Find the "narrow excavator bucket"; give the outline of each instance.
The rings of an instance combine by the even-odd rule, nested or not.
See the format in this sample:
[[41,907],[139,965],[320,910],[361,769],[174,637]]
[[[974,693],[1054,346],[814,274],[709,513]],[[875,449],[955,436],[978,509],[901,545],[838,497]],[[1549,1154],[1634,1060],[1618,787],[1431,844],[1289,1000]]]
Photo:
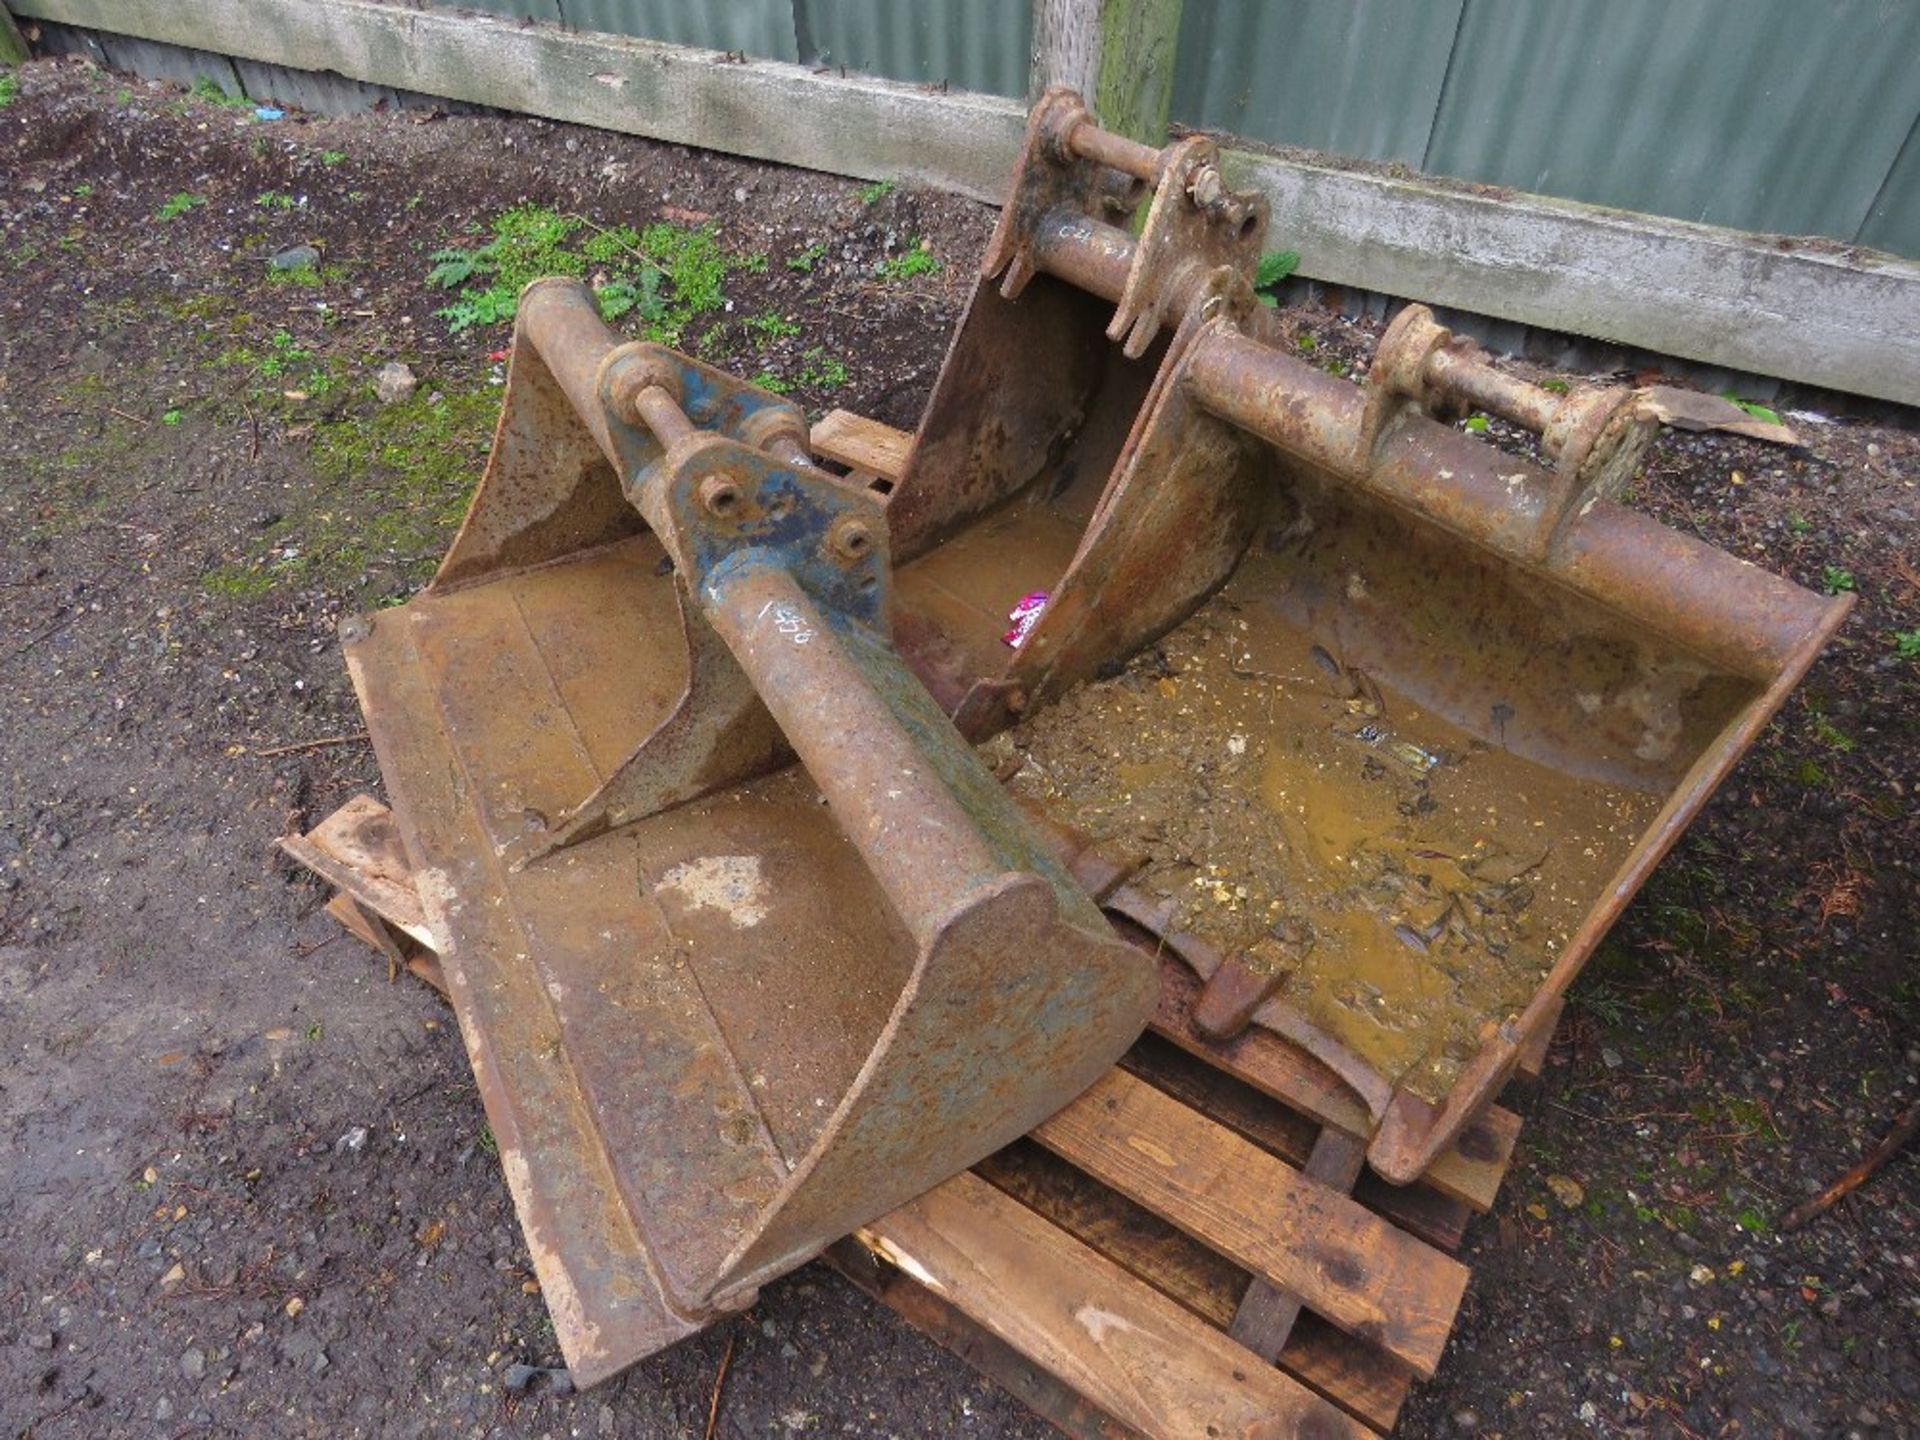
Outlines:
[[1154,1003],[1152,962],[1119,938],[887,643],[893,590],[883,504],[808,463],[796,409],[656,346],[615,344],[583,286],[551,280],[524,296],[495,450],[464,526],[434,583],[411,603],[345,625],[346,650],[526,1235],[570,1366],[588,1384],[751,1301],[759,1284],[1007,1143],[1084,1089],[1137,1035]]
[[[495,449],[466,521],[433,584],[412,602],[344,625],[345,650],[530,1248],[570,1366],[588,1384],[751,1301],[757,1286],[1012,1140],[1088,1086],[1150,1018],[1188,1045],[1230,1045],[1251,1024],[1284,1037],[1365,1102],[1374,1168],[1396,1182],[1418,1177],[1485,1106],[1607,927],[1810,663],[1845,610],[1613,502],[1654,425],[1629,390],[1550,392],[1512,379],[1412,305],[1385,335],[1364,388],[1307,364],[1251,287],[1268,220],[1260,198],[1228,188],[1215,147],[1199,136],[1156,151],[1099,131],[1069,91],[1042,97],[979,283],[916,436],[896,463],[845,453],[846,475],[816,464],[794,407],[657,346],[616,343],[581,285],[543,280],[523,296]],[[1447,423],[1472,407],[1539,435],[1531,454],[1504,453]]]

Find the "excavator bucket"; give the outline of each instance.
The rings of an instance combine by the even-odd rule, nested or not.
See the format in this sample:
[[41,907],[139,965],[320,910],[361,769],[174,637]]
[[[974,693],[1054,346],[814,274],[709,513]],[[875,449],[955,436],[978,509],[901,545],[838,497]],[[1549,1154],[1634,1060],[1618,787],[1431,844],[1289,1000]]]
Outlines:
[[586,1385],[752,1301],[759,1285],[1007,1143],[1084,1089],[1138,1035],[1155,999],[1152,962],[1122,940],[888,644],[894,597],[884,505],[809,463],[794,407],[654,345],[616,343],[583,285],[548,280],[523,296],[496,447],[463,527],[433,584],[411,603],[345,624],[345,647],[511,1188],[562,1347]]
[[[1205,137],[1154,150],[1099,131],[1070,91],[1043,96],[976,290],[916,436],[893,462],[810,442],[793,406],[656,345],[619,343],[577,282],[539,281],[522,297],[496,443],[469,515],[433,583],[409,604],[346,622],[342,638],[419,894],[412,922],[433,938],[562,1349],[586,1385],[751,1302],[758,1286],[1027,1131],[1112,1065],[1150,1019],[1189,1045],[1231,1045],[1250,1024],[1282,1035],[1365,1101],[1374,1168],[1397,1182],[1418,1177],[1488,1101],[1603,932],[1818,652],[1844,609],[1614,503],[1654,425],[1632,391],[1548,392],[1505,375],[1413,305],[1385,335],[1364,388],[1307,364],[1251,287],[1268,220],[1260,198],[1231,190]],[[1538,434],[1532,453],[1508,454],[1447,423],[1470,406]]]
[[[1385,331],[1363,386],[1318,369],[1250,290],[1268,219],[1260,197],[1231,191],[1212,142],[1194,136],[1157,151],[1098,130],[1072,92],[1054,89],[1032,111],[1025,150],[976,291],[888,504],[904,600],[895,634],[972,737],[1014,724],[1014,791],[1139,874],[1107,898],[1108,913],[1191,973],[1171,979],[1156,1024],[1187,1045],[1229,1047],[1250,1024],[1282,1036],[1359,1097],[1374,1121],[1368,1160],[1389,1181],[1418,1179],[1486,1107],[1617,915],[1817,656],[1851,602],[1818,596],[1615,503],[1657,427],[1645,395],[1619,386],[1550,390],[1507,375],[1413,304]],[[1505,420],[1529,441],[1500,450],[1455,424],[1478,410]],[[996,642],[1011,602],[1021,617],[1014,650]]]

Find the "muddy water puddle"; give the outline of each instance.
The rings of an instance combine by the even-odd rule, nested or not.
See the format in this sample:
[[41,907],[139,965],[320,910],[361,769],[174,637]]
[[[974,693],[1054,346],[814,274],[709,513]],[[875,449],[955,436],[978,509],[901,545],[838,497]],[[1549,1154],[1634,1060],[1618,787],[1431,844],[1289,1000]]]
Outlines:
[[1391,1080],[1433,1100],[1443,1097],[1492,1027],[1522,1010],[1659,807],[1661,796],[1568,777],[1421,709],[1380,676],[1363,673],[1259,606],[1234,603],[1232,588],[1115,679],[1081,687],[1010,737],[1026,762],[1011,784],[1111,850],[1148,856],[1139,884],[1178,903],[1177,925],[1225,951],[1270,958],[1287,972],[1279,996]]

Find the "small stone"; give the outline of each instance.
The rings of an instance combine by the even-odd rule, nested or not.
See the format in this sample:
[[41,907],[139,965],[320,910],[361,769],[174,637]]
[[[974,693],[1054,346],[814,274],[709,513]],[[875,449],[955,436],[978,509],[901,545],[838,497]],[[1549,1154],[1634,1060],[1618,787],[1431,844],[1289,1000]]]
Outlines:
[[156,1422],[164,1423],[172,1419],[175,1413],[175,1407],[170,1398],[162,1397],[155,1405],[153,1417]]
[[204,1353],[196,1346],[184,1352],[180,1359],[180,1368],[183,1375],[190,1380],[198,1381],[204,1377],[206,1368],[206,1359]]
[[1481,1419],[1477,1412],[1469,1407],[1462,1406],[1453,1411],[1450,1417],[1450,1422],[1455,1430],[1463,1434],[1472,1434],[1477,1432],[1481,1424]]
[[393,404],[407,400],[414,394],[418,386],[418,380],[411,368],[402,362],[393,361],[383,365],[377,373],[375,381],[376,396],[382,404]]
[[613,1436],[617,1429],[617,1419],[611,1406],[603,1404],[598,1409],[597,1425],[599,1434],[606,1436]]
[[287,1301],[283,1312],[290,1318],[297,1318],[305,1308],[305,1302],[300,1296],[294,1296]]
[[1609,1069],[1620,1069],[1624,1062],[1623,1058],[1618,1051],[1608,1047],[1603,1047],[1601,1051],[1601,1058],[1605,1067]]
[[561,1395],[572,1393],[574,1388],[570,1373],[565,1367],[543,1367],[517,1363],[507,1367],[503,1377],[503,1384],[510,1393],[523,1394],[540,1384],[548,1394]]
[[54,1348],[56,1336],[49,1330],[31,1332],[27,1337],[28,1346],[32,1349],[42,1351],[49,1351]]
[[311,245],[303,244],[287,248],[275,253],[269,260],[269,268],[274,271],[288,271],[318,266],[321,257],[318,249]]
[[734,198],[737,203],[745,204],[749,197],[749,192],[744,186],[738,187],[734,190]]
[[170,1287],[180,1284],[184,1279],[184,1269],[182,1264],[176,1262],[162,1277],[160,1282],[163,1287]]
[[1591,1425],[1597,1423],[1598,1417],[1597,1408],[1592,1401],[1584,1401],[1577,1410],[1578,1417],[1584,1424]]
[[330,1365],[330,1359],[324,1350],[319,1350],[315,1355],[311,1364],[312,1373],[317,1376],[325,1373]]
[[355,1126],[343,1133],[334,1143],[333,1150],[337,1153],[346,1153],[359,1154],[365,1147],[370,1134],[366,1126]]

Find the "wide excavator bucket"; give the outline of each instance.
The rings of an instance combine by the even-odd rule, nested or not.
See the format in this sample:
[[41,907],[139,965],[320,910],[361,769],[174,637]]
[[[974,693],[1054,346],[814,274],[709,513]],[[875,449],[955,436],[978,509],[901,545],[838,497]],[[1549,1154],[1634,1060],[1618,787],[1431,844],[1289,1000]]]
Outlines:
[[[1549,392],[1506,376],[1412,305],[1386,334],[1364,388],[1307,364],[1250,286],[1268,224],[1263,201],[1229,189],[1206,138],[1152,150],[1099,131],[1070,91],[1043,96],[978,286],[911,448],[894,464],[847,452],[844,476],[815,463],[794,407],[657,346],[616,343],[577,283],[540,281],[523,296],[496,445],[469,516],[434,582],[411,603],[345,624],[345,649],[520,1216],[568,1363],[589,1384],[753,1299],[756,1286],[1018,1136],[1091,1083],[1150,1018],[1186,1045],[1232,1045],[1250,1024],[1284,1037],[1365,1102],[1373,1167],[1396,1182],[1418,1177],[1488,1102],[1609,924],[1810,663],[1846,610],[1613,503],[1654,425],[1628,390]],[[1536,432],[1533,454],[1506,454],[1447,423],[1472,407]],[[1004,731],[995,776],[972,746]]]
[[[1303,1049],[1362,1100],[1375,1123],[1369,1162],[1396,1183],[1418,1178],[1487,1105],[1613,920],[1815,658],[1847,609],[1614,503],[1657,427],[1640,392],[1608,386],[1554,392],[1503,373],[1414,304],[1387,329],[1363,387],[1321,371],[1250,290],[1268,219],[1260,197],[1228,189],[1212,142],[1193,136],[1158,152],[1097,130],[1071,91],[1043,96],[974,297],[889,502],[904,603],[895,633],[969,736],[1015,724],[1016,792],[1140,872],[1106,907],[1192,973],[1172,980],[1157,1024],[1186,1043],[1228,1045],[1255,1024]],[[1538,437],[1525,455],[1499,450],[1453,424],[1479,410]],[[1018,649],[996,643],[1009,601],[1030,598]]]

